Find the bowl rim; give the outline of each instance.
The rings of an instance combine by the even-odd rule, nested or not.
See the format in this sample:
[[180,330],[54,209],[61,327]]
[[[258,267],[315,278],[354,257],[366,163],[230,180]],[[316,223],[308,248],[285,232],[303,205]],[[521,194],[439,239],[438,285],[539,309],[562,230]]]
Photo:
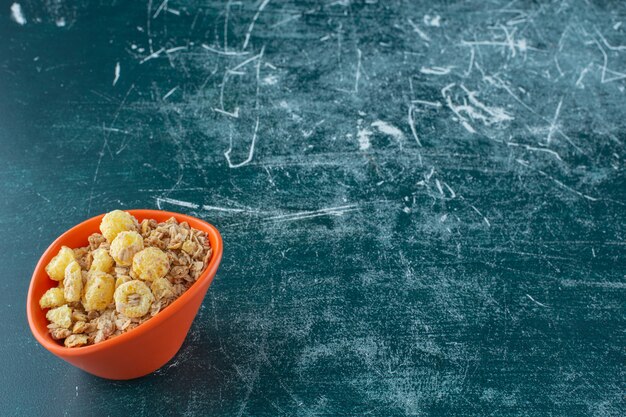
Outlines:
[[214,236],[216,245],[212,246],[213,253],[207,267],[190,288],[186,290],[183,294],[156,315],[133,329],[115,337],[92,345],[68,348],[48,339],[47,334],[42,334],[34,323],[33,308],[40,309],[38,301],[33,299],[34,286],[38,275],[46,268],[43,261],[64,239],[77,232],[81,226],[102,218],[106,213],[91,217],[67,230],[52,242],[40,257],[33,272],[29,286],[26,305],[27,311],[27,317],[30,329],[36,339],[44,348],[57,355],[67,357],[78,357],[92,354],[137,337],[149,331],[174,315],[189,301],[201,291],[202,283],[208,280],[210,284],[216,272],[222,256],[223,246],[221,235],[215,226],[201,219],[184,214],[162,210],[144,209],[130,209],[125,211],[136,217],[147,218],[152,214],[166,215],[176,218],[179,222],[192,220],[194,222],[199,222],[204,226],[202,230]]

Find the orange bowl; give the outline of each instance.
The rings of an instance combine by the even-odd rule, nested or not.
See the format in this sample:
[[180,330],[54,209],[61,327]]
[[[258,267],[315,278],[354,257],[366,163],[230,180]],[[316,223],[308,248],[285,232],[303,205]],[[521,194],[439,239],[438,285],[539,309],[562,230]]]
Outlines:
[[74,248],[88,245],[88,236],[99,231],[99,227],[103,214],[84,221],[63,234],[50,245],[39,260],[32,277],[27,298],[27,315],[30,328],[34,336],[41,345],[56,356],[85,371],[100,377],[117,380],[132,379],[147,375],[165,365],[179,350],[202,303],[204,297],[215,275],[222,256],[223,246],[220,234],[214,226],[196,218],[177,213],[153,210],[126,210],[140,221],[147,218],[162,222],[173,216],[180,222],[185,221],[192,227],[207,233],[213,251],[212,256],[205,270],[193,285],[169,306],[150,319],[128,332],[94,345],[75,348],[67,348],[53,339],[48,332],[45,311],[39,307],[39,299],[50,288],[57,284],[50,279],[45,271],[45,267],[58,252],[63,245]]

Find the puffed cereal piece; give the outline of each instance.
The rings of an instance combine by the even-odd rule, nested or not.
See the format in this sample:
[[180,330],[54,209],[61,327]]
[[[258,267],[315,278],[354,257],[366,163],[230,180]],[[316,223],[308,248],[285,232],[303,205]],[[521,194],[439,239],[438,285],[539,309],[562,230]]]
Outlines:
[[196,245],[193,241],[187,240],[183,243],[182,248],[182,250],[188,254],[191,255],[196,251]]
[[169,258],[163,251],[155,247],[148,247],[139,252],[134,256],[132,264],[132,269],[138,278],[145,281],[153,281],[164,276],[168,273],[170,266]]
[[114,297],[117,311],[130,318],[134,318],[144,316],[149,310],[154,301],[154,297],[148,286],[143,281],[137,280],[133,280],[120,285],[115,291]]
[[55,287],[48,290],[40,299],[39,304],[42,309],[47,308],[51,308],[58,307],[66,303],[64,295],[63,289]]
[[65,277],[63,282],[64,286],[63,288],[65,300],[68,302],[75,302],[80,300],[83,288],[82,273],[80,265],[76,261],[72,261],[67,265],[65,272]]
[[50,322],[55,324],[62,328],[69,329],[72,324],[72,309],[68,305],[64,305],[50,310],[46,313],[46,317]]
[[65,339],[64,344],[65,346],[69,348],[73,347],[77,347],[85,345],[88,343],[88,336],[83,334],[72,334]]
[[83,305],[86,311],[103,311],[113,300],[113,296],[115,289],[115,279],[109,274],[99,271],[93,271],[89,273],[83,297]]
[[144,243],[141,235],[133,231],[123,231],[125,232],[120,232],[111,244],[110,250],[110,254],[119,266],[131,266],[133,258],[137,253],[144,249]]
[[56,281],[63,281],[65,274],[65,270],[67,266],[70,262],[75,261],[74,251],[70,247],[62,246],[59,252],[48,264],[45,269],[50,278]]
[[138,221],[130,214],[121,210],[115,210],[106,214],[103,218],[100,225],[100,230],[102,234],[107,240],[108,242],[112,242],[120,232],[127,231],[133,231],[137,230]]
[[174,295],[173,290],[173,286],[167,278],[158,278],[152,282],[151,286],[151,290],[157,300],[160,300],[166,298],[172,298]]
[[115,287],[116,289],[121,285],[132,280],[132,279],[130,276],[126,275],[119,275],[116,280]]
[[114,265],[114,260],[109,254],[107,250],[103,248],[99,248],[92,252],[93,259],[91,264],[90,271],[94,270],[103,272],[110,273]]

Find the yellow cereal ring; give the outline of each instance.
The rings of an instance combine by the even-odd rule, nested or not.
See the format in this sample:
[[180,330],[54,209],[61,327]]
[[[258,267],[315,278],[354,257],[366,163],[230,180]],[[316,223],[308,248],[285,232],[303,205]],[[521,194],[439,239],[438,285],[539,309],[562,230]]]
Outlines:
[[75,260],[74,254],[73,250],[63,245],[58,254],[49,262],[45,269],[50,278],[56,281],[62,281],[65,276],[65,269],[69,263]]
[[83,288],[82,272],[80,266],[77,261],[72,261],[67,265],[65,272],[65,278],[63,282],[64,287],[63,288],[65,298],[67,302],[75,302],[80,300]]
[[90,270],[95,270],[110,273],[114,265],[114,261],[105,248],[99,248],[92,252],[93,259],[91,265]]
[[131,231],[123,231],[125,232],[120,232],[110,245],[110,254],[119,266],[131,266],[133,258],[137,253],[144,249],[143,238],[137,232]]
[[114,297],[117,311],[122,314],[130,318],[140,317],[145,315],[149,310],[154,300],[154,297],[149,288],[143,281],[137,280],[133,280],[120,285],[115,291]]
[[133,231],[137,230],[138,221],[133,216],[126,212],[119,210],[115,210],[106,214],[103,218],[100,225],[100,230],[103,236],[111,243],[119,233],[125,231]]
[[41,298],[39,302],[41,309],[48,308],[58,307],[66,303],[64,295],[63,289],[55,287],[48,290]]
[[134,256],[132,264],[132,269],[139,279],[146,281],[153,281],[156,279],[164,277],[168,273],[170,266],[169,258],[163,251],[155,247],[148,247],[139,252]]
[[52,323],[56,324],[60,327],[67,329],[72,325],[72,309],[68,305],[64,305],[50,310],[46,313],[46,318]]
[[85,310],[90,311],[98,310],[99,311],[104,310],[113,300],[113,296],[115,288],[115,279],[109,274],[99,271],[92,271],[89,274],[86,284],[82,302]]

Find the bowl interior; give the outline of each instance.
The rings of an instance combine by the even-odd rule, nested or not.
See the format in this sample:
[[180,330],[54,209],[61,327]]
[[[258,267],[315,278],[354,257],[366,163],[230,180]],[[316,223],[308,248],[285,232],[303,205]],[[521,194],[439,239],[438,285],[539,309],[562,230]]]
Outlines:
[[194,284],[176,300],[160,313],[136,328],[115,338],[107,340],[98,344],[77,348],[67,348],[61,345],[50,336],[47,328],[48,322],[45,316],[47,310],[42,310],[39,306],[39,299],[49,289],[57,285],[57,281],[50,280],[44,268],[63,246],[74,248],[88,246],[88,238],[91,234],[99,232],[99,225],[104,214],[89,219],[75,226],[63,234],[52,243],[41,257],[34,271],[30,285],[27,302],[27,312],[29,324],[36,339],[49,350],[55,351],[59,350],[76,352],[98,347],[105,347],[107,343],[122,337],[126,337],[152,322],[158,320],[160,315],[168,311],[168,315],[175,312],[177,303],[182,305],[203,280],[212,280],[220,260],[222,252],[222,243],[220,235],[216,228],[208,223],[194,217],[172,212],[153,210],[126,210],[140,222],[145,219],[154,219],[160,223],[174,216],[180,222],[186,221],[192,227],[207,233],[213,252],[209,263],[202,274]]

